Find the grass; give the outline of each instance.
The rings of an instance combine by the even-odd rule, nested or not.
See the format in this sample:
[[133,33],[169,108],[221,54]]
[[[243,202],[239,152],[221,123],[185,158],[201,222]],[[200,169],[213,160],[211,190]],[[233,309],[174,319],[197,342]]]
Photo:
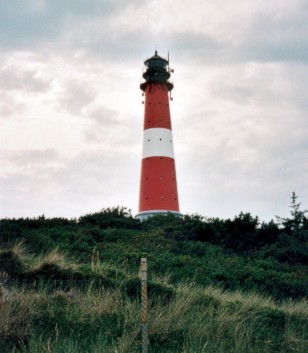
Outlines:
[[[33,256],[25,251],[22,245],[0,250],[0,261],[2,271],[6,271],[9,279],[6,285],[10,294],[8,299],[0,298],[0,352],[49,353],[131,353],[140,352],[140,299],[138,295],[139,280],[124,269],[95,260],[87,266],[77,264],[56,250],[41,256]],[[183,282],[173,286],[169,281],[168,275],[162,278],[153,276],[149,284],[149,353],[181,353],[305,353],[308,348],[308,308],[306,300],[277,302],[269,296],[262,296],[255,293],[229,292],[213,286],[204,287],[193,283]]]

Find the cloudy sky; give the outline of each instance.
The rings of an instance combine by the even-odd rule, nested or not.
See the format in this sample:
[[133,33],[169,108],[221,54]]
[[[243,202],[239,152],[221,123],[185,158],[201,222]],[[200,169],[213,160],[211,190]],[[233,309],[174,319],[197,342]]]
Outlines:
[[181,212],[212,217],[231,218],[243,211],[265,220],[288,215],[291,192],[295,190],[304,209],[308,207],[308,2],[304,0],[83,0],[9,0],[0,3],[0,217],[53,216],[75,217],[119,204],[137,212],[142,141],[143,107],[139,86],[144,59],[153,55],[156,48],[165,58],[169,50],[175,85],[171,107]]

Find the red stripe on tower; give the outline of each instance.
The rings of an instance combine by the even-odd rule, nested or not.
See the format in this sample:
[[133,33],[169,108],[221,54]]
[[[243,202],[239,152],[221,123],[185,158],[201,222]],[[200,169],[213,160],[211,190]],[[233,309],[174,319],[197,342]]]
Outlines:
[[165,214],[172,213],[182,216],[179,212],[179,207],[175,166],[169,102],[169,92],[173,89],[173,85],[170,81],[170,75],[169,62],[165,59],[161,57],[155,51],[155,55],[145,61],[145,71],[143,75],[144,81],[140,86],[141,90],[144,91],[145,99],[144,127],[143,150],[140,187],[139,204],[139,212],[136,216],[141,220],[157,214]]

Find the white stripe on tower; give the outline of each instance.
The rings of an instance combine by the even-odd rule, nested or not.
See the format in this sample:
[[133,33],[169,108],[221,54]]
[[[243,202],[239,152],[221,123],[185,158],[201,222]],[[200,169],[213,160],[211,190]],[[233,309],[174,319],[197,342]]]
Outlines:
[[145,158],[157,156],[173,158],[174,159],[173,141],[172,136],[172,132],[170,129],[162,128],[153,128],[144,130],[143,142],[143,153],[142,158]]

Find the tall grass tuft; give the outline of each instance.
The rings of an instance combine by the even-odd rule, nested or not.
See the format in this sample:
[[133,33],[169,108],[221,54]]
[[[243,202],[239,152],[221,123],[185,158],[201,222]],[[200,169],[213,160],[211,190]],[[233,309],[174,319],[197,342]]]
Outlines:
[[[9,253],[19,265],[15,272],[8,273],[12,278],[15,274],[16,281],[10,285],[10,295],[8,299],[0,301],[0,352],[51,353],[134,353],[140,352],[140,280],[130,275],[124,270],[98,261],[93,264],[79,266],[73,263],[57,250],[43,256],[28,258],[21,249],[0,250],[0,259],[4,263],[2,255]],[[186,281],[175,285],[170,284],[167,277],[161,280],[154,276],[149,283],[149,341],[150,353],[306,353],[308,336],[308,308],[306,300],[294,301],[288,300],[278,303],[268,296],[263,296],[253,293],[231,292],[212,286],[203,287]],[[50,278],[61,281],[66,274],[66,286],[52,286]],[[23,278],[36,278],[36,282],[24,283]],[[78,275],[83,280],[82,284],[73,277]],[[97,282],[97,278],[104,278],[105,281]],[[112,286],[106,285],[109,280]]]

